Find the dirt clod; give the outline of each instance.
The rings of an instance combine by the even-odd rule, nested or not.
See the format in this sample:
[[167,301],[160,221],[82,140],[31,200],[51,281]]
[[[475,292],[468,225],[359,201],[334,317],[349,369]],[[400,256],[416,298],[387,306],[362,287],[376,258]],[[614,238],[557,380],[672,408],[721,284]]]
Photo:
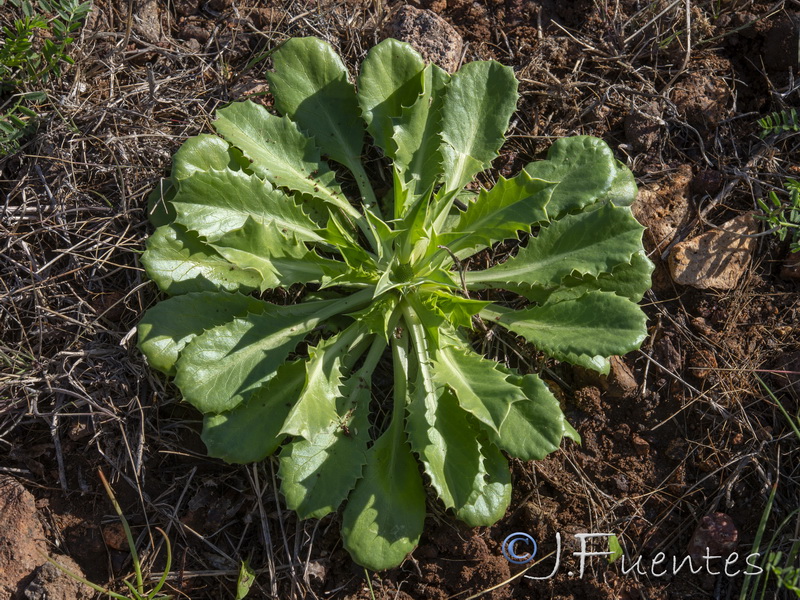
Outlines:
[[650,149],[659,140],[663,122],[659,115],[660,111],[657,103],[651,102],[642,107],[630,112],[626,117],[624,122],[626,139],[636,152],[644,152]]
[[690,194],[690,186],[692,179],[692,171],[689,164],[679,165],[676,171],[652,184],[641,186],[638,196],[633,208],[637,220],[648,228],[643,237],[647,250],[655,250],[654,256],[657,257],[673,240],[678,231],[689,221],[691,215]]
[[699,72],[689,75],[683,82],[678,84],[672,94],[672,99],[681,115],[693,126],[709,130],[718,126],[720,122],[729,115],[732,96],[728,85],[723,77],[707,72]]
[[41,555],[47,551],[44,532],[37,516],[34,498],[21,484],[11,477],[0,475],[0,597],[12,598],[35,569],[46,561]]
[[718,229],[710,231],[690,240],[676,244],[669,257],[670,271],[675,282],[682,285],[688,285],[701,289],[734,289],[749,265],[754,250],[757,244],[757,239],[752,237],[744,237],[758,232],[758,225],[752,214],[745,214],[731,220]]
[[390,37],[410,43],[422,56],[426,60],[434,63],[449,72],[454,72],[458,67],[460,62],[463,44],[461,36],[448,22],[434,12],[424,9],[418,9],[409,5],[401,5],[393,14],[384,31],[384,37]]
[[[132,13],[132,28],[135,33],[141,36],[143,40],[152,44],[156,44],[162,40],[162,34],[159,10],[159,3],[155,0],[135,0]],[[122,9],[122,14],[127,14],[127,2],[118,2]]]
[[701,195],[711,195],[715,194],[721,190],[724,183],[724,176],[719,170],[713,169],[703,169],[695,176],[692,182],[692,191],[696,194]]
[[693,353],[689,358],[689,364],[695,377],[701,380],[705,380],[712,376],[718,365],[715,355],[708,349],[702,348]]
[[631,436],[631,442],[636,452],[640,456],[645,456],[649,455],[650,451],[650,444],[636,433]]

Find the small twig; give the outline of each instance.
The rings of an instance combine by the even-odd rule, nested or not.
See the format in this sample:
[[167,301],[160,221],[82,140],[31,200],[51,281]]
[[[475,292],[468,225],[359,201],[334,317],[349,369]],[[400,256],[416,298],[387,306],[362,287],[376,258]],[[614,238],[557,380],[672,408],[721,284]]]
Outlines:
[[469,293],[467,288],[464,274],[464,270],[460,260],[458,258],[447,246],[443,245],[437,245],[438,248],[446,251],[450,256],[459,272],[462,288],[463,291],[466,298],[469,298]]
[[59,483],[63,491],[67,492],[68,490],[66,474],[63,455],[58,431],[59,425],[59,412],[63,401],[61,395],[57,395],[56,403],[52,415],[50,431],[55,449],[58,468]]
[[691,0],[685,0],[686,40],[686,53],[681,67],[675,75],[670,80],[664,89],[668,91],[679,77],[685,72],[688,66],[691,56],[692,39],[691,36]]

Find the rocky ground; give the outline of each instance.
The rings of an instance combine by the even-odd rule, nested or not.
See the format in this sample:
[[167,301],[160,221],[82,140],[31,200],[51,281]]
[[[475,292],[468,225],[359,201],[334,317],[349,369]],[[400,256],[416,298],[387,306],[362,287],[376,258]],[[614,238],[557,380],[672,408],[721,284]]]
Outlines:
[[[790,598],[774,576],[660,574],[660,569],[624,574],[622,564],[596,557],[578,577],[576,532],[615,532],[628,560],[664,553],[668,561],[703,552],[751,554],[783,551],[779,566],[800,566],[785,559],[800,526],[799,446],[800,376],[798,257],[759,221],[756,200],[774,191],[787,202],[786,179],[800,176],[797,132],[764,132],[757,119],[799,106],[800,2],[748,0],[594,0],[424,1],[410,4],[349,1],[306,2],[98,0],[71,50],[76,63],[49,84],[37,132],[15,153],[0,160],[0,598],[91,598],[93,593],[45,561],[47,556],[77,574],[122,593],[133,571],[128,544],[96,470],[106,472],[131,526],[148,582],[164,571],[166,554],[159,526],[172,542],[173,561],[166,585],[177,598],[234,598],[240,562],[246,559],[257,573],[249,598],[521,599],[548,598],[627,599]],[[148,368],[135,347],[135,324],[158,295],[137,262],[150,229],[145,216],[146,196],[168,169],[171,155],[188,136],[207,131],[215,108],[245,97],[270,105],[263,74],[270,68],[269,51],[288,36],[316,35],[331,41],[354,69],[370,47],[388,35],[411,42],[428,58],[451,70],[466,61],[492,58],[514,67],[522,95],[503,151],[485,180],[515,173],[562,135],[587,134],[603,137],[635,174],[641,190],[635,213],[647,229],[645,244],[658,269],[644,303],[651,333],[641,350],[616,360],[608,379],[557,364],[542,365],[584,444],[563,443],[563,449],[541,462],[512,461],[515,495],[507,516],[491,528],[467,529],[432,503],[421,544],[402,566],[369,575],[352,563],[340,544],[338,516],[300,523],[281,503],[272,462],[239,468],[205,458],[197,413],[179,401],[175,388]],[[540,557],[556,551],[560,533],[562,564],[554,578],[535,580],[553,570],[553,555],[530,568],[510,564],[502,555],[502,542],[512,532],[527,532],[539,542]],[[515,353],[535,363],[531,349],[509,339]],[[0,11],[0,21],[7,25],[16,10],[8,3]]]

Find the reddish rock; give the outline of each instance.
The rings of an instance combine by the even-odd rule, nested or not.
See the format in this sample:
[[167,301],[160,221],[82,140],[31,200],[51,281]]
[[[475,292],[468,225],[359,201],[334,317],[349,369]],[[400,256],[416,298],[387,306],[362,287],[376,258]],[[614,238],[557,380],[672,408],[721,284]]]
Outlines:
[[639,456],[648,456],[650,452],[650,444],[645,440],[638,435],[634,433],[631,437],[631,441],[633,445],[634,449]]
[[34,497],[12,477],[0,476],[0,598],[12,598],[21,584],[37,567],[46,562],[43,556],[47,551],[43,528],[37,517]]
[[738,542],[738,530],[730,516],[720,512],[717,512],[702,518],[690,541],[687,550],[693,561],[700,561],[707,551],[709,555],[727,557],[736,549]]
[[434,12],[404,4],[399,7],[393,14],[384,31],[385,37],[390,37],[410,43],[422,56],[427,61],[432,62],[449,72],[453,72],[458,69],[463,47],[463,39],[453,26]]
[[669,257],[669,267],[673,279],[677,284],[688,285],[701,289],[734,289],[749,265],[757,243],[757,238],[747,236],[758,232],[758,225],[752,214],[745,214],[731,220],[718,229],[711,230],[695,238],[674,245]]

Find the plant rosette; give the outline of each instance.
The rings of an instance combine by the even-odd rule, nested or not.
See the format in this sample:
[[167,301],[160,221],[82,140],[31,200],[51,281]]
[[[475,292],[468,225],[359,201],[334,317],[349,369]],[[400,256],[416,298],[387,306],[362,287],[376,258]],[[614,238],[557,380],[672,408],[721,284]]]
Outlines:
[[[419,541],[426,512],[425,478],[447,510],[470,526],[491,525],[504,515],[512,493],[506,454],[525,460],[541,459],[558,448],[563,437],[579,439],[539,375],[519,373],[475,352],[468,336],[475,322],[509,330],[552,358],[607,374],[610,355],[621,355],[639,347],[646,335],[646,318],[637,303],[649,287],[652,265],[642,250],[642,229],[629,208],[637,192],[633,177],[602,140],[583,136],[557,140],[545,160],[529,163],[519,174],[473,193],[466,186],[497,157],[519,94],[513,70],[494,61],[469,63],[452,75],[425,61],[409,45],[390,39],[375,46],[364,60],[355,88],[343,63],[329,45],[316,38],[289,39],[273,53],[274,71],[268,76],[277,116],[253,102],[234,103],[216,112],[215,133],[189,138],[175,154],[171,175],[151,196],[151,219],[156,226],[142,260],[149,277],[170,297],[147,310],[138,327],[139,346],[153,367],[173,377],[184,399],[204,414],[202,437],[210,455],[232,463],[259,462],[277,451],[282,494],[300,518],[320,518],[344,506],[340,519],[344,546],[358,564],[377,570],[398,566]],[[389,191],[378,200],[362,162],[366,133],[391,164]],[[496,243],[512,241],[517,250],[512,257],[486,270],[469,270],[468,258]],[[393,391],[386,401],[373,397],[375,373],[393,369]],[[283,306],[260,299],[260,293],[293,285]],[[493,289],[508,290],[512,304],[485,301]]]

